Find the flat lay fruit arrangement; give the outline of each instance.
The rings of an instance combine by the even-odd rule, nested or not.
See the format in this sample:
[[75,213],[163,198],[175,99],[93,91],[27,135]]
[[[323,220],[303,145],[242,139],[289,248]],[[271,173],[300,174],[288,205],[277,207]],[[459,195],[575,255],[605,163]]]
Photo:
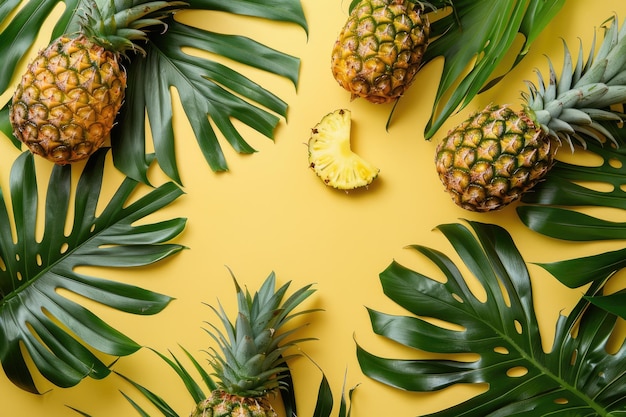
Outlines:
[[616,416],[626,414],[626,223],[626,6],[622,0],[606,0],[591,7],[582,0],[352,0],[348,1],[254,0],[10,0],[0,3],[0,351],[2,416],[335,417],[406,416]]

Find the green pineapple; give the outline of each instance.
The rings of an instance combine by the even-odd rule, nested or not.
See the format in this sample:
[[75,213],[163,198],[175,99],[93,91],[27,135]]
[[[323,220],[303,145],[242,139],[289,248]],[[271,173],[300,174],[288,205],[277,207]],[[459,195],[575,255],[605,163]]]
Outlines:
[[542,76],[538,73],[538,86],[528,82],[529,92],[522,96],[524,102],[521,111],[516,111],[510,106],[490,105],[485,109],[472,115],[447,135],[437,146],[435,160],[436,168],[440,179],[456,204],[468,210],[482,212],[500,209],[517,200],[544,178],[554,163],[556,153],[562,144],[567,142],[573,151],[575,143],[583,146],[589,138],[600,141],[615,139],[599,122],[604,121],[620,122],[623,115],[609,107],[626,102],[626,29],[618,30],[617,19],[613,17],[598,51],[592,50],[587,61],[583,62],[581,49],[575,66],[566,44],[563,70],[558,80],[553,66],[550,62],[549,82],[545,83]]
[[351,93],[352,99],[362,97],[374,103],[388,103],[402,96],[412,82],[421,65],[422,58],[429,42],[430,24],[425,11],[425,5],[419,1],[401,0],[361,0],[354,8],[333,47],[331,58],[331,68],[334,77],[341,86]]
[[284,324],[297,315],[308,313],[312,310],[292,314],[293,310],[314,292],[308,285],[299,289],[284,300],[290,282],[275,290],[275,274],[271,273],[254,296],[241,288],[233,277],[236,286],[238,305],[238,315],[234,323],[229,320],[223,309],[213,309],[220,319],[225,329],[225,333],[213,326],[209,333],[218,344],[221,354],[215,350],[211,351],[210,363],[218,380],[217,387],[208,398],[197,404],[189,417],[277,417],[270,401],[281,385],[281,372],[287,369],[286,361],[299,354],[286,354],[286,351],[305,339],[293,340],[287,338],[299,328],[281,331]]
[[106,142],[124,98],[127,78],[125,69],[121,63],[121,57],[129,51],[145,52],[138,43],[147,39],[146,28],[158,24],[165,25],[161,20],[187,3],[178,1],[117,0],[108,0],[99,5],[94,1],[88,1],[89,8],[80,10],[83,19],[79,33],[65,34],[54,40],[30,63],[14,93],[10,110],[10,119],[15,136],[35,154],[62,165],[87,158]]

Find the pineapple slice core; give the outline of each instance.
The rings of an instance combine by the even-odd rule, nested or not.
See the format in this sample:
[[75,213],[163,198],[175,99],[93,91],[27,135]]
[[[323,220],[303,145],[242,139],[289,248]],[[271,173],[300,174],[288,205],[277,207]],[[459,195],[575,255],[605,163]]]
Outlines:
[[346,109],[340,109],[326,115],[313,129],[308,144],[309,162],[310,166],[326,185],[343,190],[349,190],[369,185],[378,175],[380,170],[353,152],[350,146],[351,120],[351,112]]

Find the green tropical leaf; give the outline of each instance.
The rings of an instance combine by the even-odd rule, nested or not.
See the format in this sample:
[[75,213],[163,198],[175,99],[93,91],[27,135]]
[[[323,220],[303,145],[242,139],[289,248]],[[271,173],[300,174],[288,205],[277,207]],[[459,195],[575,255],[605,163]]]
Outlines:
[[[535,312],[529,272],[510,235],[499,226],[469,221],[470,228],[460,224],[447,224],[438,227],[451,244],[469,272],[474,276],[486,295],[486,300],[479,300],[452,259],[439,251],[420,245],[411,246],[441,270],[444,281],[437,280],[405,267],[394,261],[379,275],[385,295],[412,314],[404,316],[392,315],[369,309],[373,332],[414,350],[417,356],[423,351],[443,355],[437,359],[393,359],[377,356],[357,345],[357,355],[361,368],[366,375],[387,385],[409,391],[430,392],[458,384],[488,384],[487,390],[466,401],[429,415],[439,417],[547,416],[552,415],[600,416],[621,415],[626,406],[626,394],[623,389],[626,376],[626,344],[609,351],[607,345],[616,324],[617,317],[582,298],[569,315],[559,317],[551,350],[545,352]],[[601,294],[602,284],[594,282],[586,295],[593,296]],[[464,355],[468,360],[459,360],[457,355]]]
[[[151,37],[146,48],[147,56],[133,56],[130,64],[125,102],[111,137],[114,162],[117,168],[131,178],[148,184],[147,172],[146,143],[148,136],[145,125],[136,121],[148,119],[157,162],[165,174],[178,183],[182,183],[175,154],[171,88],[177,89],[200,150],[213,171],[223,171],[228,169],[218,136],[218,131],[238,153],[251,153],[255,151],[241,135],[233,120],[237,120],[272,140],[275,128],[282,118],[286,118],[287,104],[277,96],[246,76],[213,59],[196,57],[183,52],[183,48],[188,47],[225,57],[231,60],[290,80],[295,86],[298,82],[300,62],[298,58],[276,50],[244,36],[222,34],[190,26],[171,18],[165,20],[169,30]],[[17,13],[0,35],[0,53],[3,59],[0,69],[0,90],[6,91],[15,74],[16,66],[35,42],[38,31],[32,28],[40,28],[61,0],[31,0]],[[281,21],[295,24],[308,31],[306,20],[299,0],[274,0],[270,2],[254,0],[231,0],[227,2],[210,0],[189,0],[190,10],[212,10],[267,19],[270,26],[272,21]],[[77,30],[79,0],[65,0],[65,10],[53,29],[53,37]],[[9,102],[0,113],[0,128],[7,136],[13,137],[7,119]],[[13,11],[16,7],[0,9]]]
[[[160,312],[171,301],[170,297],[130,285],[77,272],[76,268],[82,266],[107,267],[129,267],[149,265],[179,252],[183,247],[177,244],[165,243],[183,232],[186,221],[181,218],[146,224],[134,224],[176,200],[183,193],[175,184],[169,183],[155,189],[132,203],[128,200],[140,184],[126,177],[101,213],[96,214],[102,182],[107,149],[101,149],[85,166],[73,193],[70,166],[55,166],[50,177],[46,195],[42,237],[37,237],[38,212],[39,202],[33,155],[25,151],[14,163],[10,177],[10,208],[0,189],[0,291],[0,360],[8,378],[19,387],[32,392],[38,392],[29,369],[23,347],[41,375],[54,384],[63,387],[73,386],[85,377],[102,378],[110,373],[109,367],[89,348],[114,356],[128,355],[140,348],[138,344],[103,321],[88,309],[59,291],[63,290],[123,312],[141,315],[151,315]],[[73,194],[74,216],[69,235],[64,231]],[[12,223],[15,230],[15,239],[11,230]]]
[[[586,153],[599,157],[601,162],[591,165],[582,158],[580,164],[558,161],[542,183],[523,196],[522,201],[527,204],[517,207],[517,213],[522,222],[533,231],[558,239],[576,241],[625,240],[626,236],[625,223],[612,221],[580,212],[580,208],[603,207],[619,211],[626,210],[626,195],[622,189],[626,168],[626,127],[615,123],[604,122],[603,125],[615,139],[615,144],[588,141],[586,150],[576,150],[575,152]],[[605,280],[612,275],[626,266],[626,248],[581,258],[538,264],[549,272],[568,287],[576,288],[597,280]],[[625,312],[615,304],[605,301],[620,299],[626,302],[623,294],[619,293],[597,301],[589,300],[621,317],[626,318]]]
[[[437,14],[432,13],[431,40],[423,59],[423,65],[441,57],[444,57],[444,64],[430,118],[425,129],[425,139],[431,139],[451,114],[463,108],[481,91],[488,88],[502,79],[505,75],[500,75],[490,80],[496,68],[509,53],[516,53],[516,57],[512,65],[505,74],[518,64],[527,53],[532,43],[565,4],[565,0],[551,1],[535,0],[438,0],[428,2],[438,9]],[[511,50],[514,41],[519,32],[524,35],[525,41],[517,52]]]

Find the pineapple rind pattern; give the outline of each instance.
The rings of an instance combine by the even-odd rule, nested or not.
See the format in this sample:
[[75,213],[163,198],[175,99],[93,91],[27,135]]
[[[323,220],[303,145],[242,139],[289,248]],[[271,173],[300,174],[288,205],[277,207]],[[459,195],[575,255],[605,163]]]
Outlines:
[[74,37],[62,36],[50,44],[29,66],[14,94],[10,114],[15,136],[33,152],[59,164],[65,164],[84,159],[104,144],[113,125],[114,120],[122,104],[126,83],[126,74],[113,53],[89,41],[85,36]]
[[424,53],[428,44],[430,32],[430,24],[423,5],[406,0],[362,0],[353,10],[334,44],[331,56],[331,68],[334,77],[341,86],[351,93],[352,100],[360,96],[373,103],[388,103],[402,96],[412,82],[420,67]]
[[515,200],[541,180],[553,164],[554,158],[553,145],[547,133],[540,129],[523,113],[517,113],[508,106],[489,105],[486,109],[473,115],[450,132],[437,148],[435,161],[438,174],[440,179],[456,204],[469,210],[483,212],[501,208]]
[[[553,164],[558,148],[567,143],[573,152],[577,144],[584,148],[588,139],[617,146],[617,141],[601,122],[623,122],[624,115],[620,109],[626,101],[626,24],[619,30],[617,19],[615,15],[606,22],[604,39],[597,51],[593,48],[585,62],[581,44],[577,59],[575,63],[565,43],[563,68],[559,77],[549,59],[549,76],[546,81],[538,71],[536,85],[528,81],[528,92],[522,95],[523,102],[521,111],[515,112],[507,105],[499,107],[491,106],[456,127],[437,147],[435,162],[440,179],[456,204],[471,211],[486,211],[497,210],[518,199],[546,176]],[[505,123],[507,132],[517,124],[525,132],[500,136],[492,143],[487,142],[498,120]],[[486,148],[499,156],[492,161],[482,158],[474,165],[477,154],[483,155]],[[485,180],[493,171],[512,172],[509,176],[505,175],[494,177],[489,184]],[[518,141],[527,145],[517,146]],[[476,151],[473,146],[483,150]]]
[[74,33],[61,35],[41,51],[29,65],[16,88],[9,111],[9,115],[14,135],[32,152],[61,165],[86,159],[106,142],[124,98],[126,83],[126,71],[119,61],[129,50],[145,54],[145,50],[136,42],[148,40],[147,32],[156,25],[167,27],[162,20],[188,4],[182,1],[118,0],[98,4],[95,0],[85,0],[84,7],[80,7],[76,16],[80,19],[80,30]]

